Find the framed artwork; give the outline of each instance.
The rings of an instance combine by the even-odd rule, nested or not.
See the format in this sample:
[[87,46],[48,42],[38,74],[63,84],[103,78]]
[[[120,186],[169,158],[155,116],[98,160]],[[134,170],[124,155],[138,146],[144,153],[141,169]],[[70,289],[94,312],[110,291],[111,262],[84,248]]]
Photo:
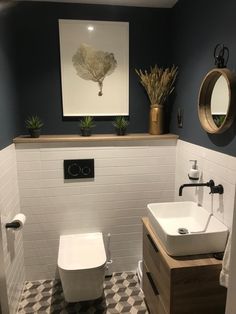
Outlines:
[[64,117],[92,116],[108,116],[129,115],[129,48],[129,23],[123,22],[94,21],[80,20],[69,20],[59,19],[59,26],[60,52],[61,70],[62,104]]

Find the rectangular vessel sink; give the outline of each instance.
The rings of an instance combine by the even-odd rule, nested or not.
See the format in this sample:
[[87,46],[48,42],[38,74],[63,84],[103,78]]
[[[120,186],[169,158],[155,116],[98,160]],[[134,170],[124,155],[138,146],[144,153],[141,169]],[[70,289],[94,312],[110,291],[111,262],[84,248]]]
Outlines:
[[193,202],[172,202],[168,203],[152,203],[147,205],[148,213],[148,217],[152,227],[160,239],[167,253],[172,256],[179,256],[220,252],[224,252],[228,234],[228,228],[222,223],[208,212],[207,210]]

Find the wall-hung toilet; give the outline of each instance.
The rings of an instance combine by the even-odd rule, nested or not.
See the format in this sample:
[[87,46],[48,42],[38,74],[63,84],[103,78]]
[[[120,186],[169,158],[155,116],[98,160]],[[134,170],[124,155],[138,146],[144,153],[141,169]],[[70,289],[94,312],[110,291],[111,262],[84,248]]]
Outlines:
[[59,250],[58,255],[58,267],[65,299],[68,302],[76,302],[96,299],[102,296],[103,292],[103,286],[106,267],[106,253],[104,245],[102,233],[89,233],[85,234],[64,235],[60,236]]

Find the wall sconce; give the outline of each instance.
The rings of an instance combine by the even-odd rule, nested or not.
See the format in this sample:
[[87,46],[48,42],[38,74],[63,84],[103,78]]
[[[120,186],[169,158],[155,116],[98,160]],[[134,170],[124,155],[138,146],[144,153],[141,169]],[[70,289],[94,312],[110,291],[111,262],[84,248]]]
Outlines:
[[218,44],[215,46],[214,53],[215,64],[217,68],[226,68],[229,58],[229,51],[228,47],[224,46],[224,44]]
[[177,115],[177,122],[178,128],[182,128],[183,126],[183,109],[182,108],[178,108]]

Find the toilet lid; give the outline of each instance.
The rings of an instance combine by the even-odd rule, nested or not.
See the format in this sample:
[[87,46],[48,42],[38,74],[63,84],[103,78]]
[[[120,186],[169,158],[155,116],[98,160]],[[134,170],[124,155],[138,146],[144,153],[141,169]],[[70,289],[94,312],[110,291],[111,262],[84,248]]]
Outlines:
[[58,265],[61,269],[68,270],[79,270],[95,268],[105,265],[106,261],[106,254],[104,246],[103,238],[102,233],[88,233],[84,234],[64,235],[60,236],[60,240],[58,258]]

